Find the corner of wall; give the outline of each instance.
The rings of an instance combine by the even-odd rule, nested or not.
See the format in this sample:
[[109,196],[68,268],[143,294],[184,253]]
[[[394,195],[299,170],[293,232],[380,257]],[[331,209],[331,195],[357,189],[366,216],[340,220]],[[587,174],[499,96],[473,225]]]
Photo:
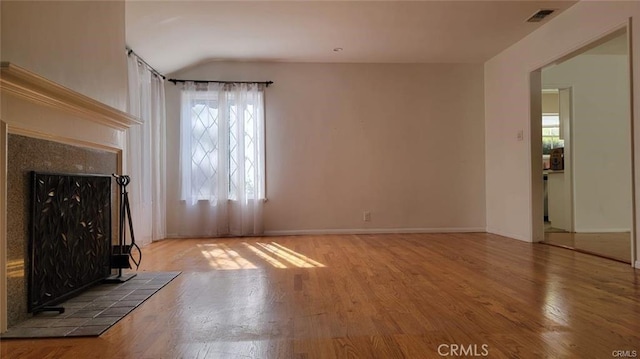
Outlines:
[[525,236],[524,236],[507,231],[493,227],[491,227],[487,226],[486,231],[488,233],[497,235],[505,237],[522,241],[527,242],[531,242],[533,241]]

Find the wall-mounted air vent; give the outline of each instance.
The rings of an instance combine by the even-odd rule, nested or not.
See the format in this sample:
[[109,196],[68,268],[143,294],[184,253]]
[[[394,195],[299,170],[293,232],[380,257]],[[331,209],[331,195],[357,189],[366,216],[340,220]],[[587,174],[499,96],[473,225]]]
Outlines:
[[529,18],[528,17],[527,22],[539,22],[541,21],[548,16],[552,14],[555,10],[547,9],[543,9],[538,11],[533,15]]

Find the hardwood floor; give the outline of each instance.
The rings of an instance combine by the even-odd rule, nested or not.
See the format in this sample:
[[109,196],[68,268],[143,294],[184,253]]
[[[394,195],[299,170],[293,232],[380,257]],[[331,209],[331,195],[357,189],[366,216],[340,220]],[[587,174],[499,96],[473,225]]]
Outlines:
[[595,254],[617,260],[631,264],[631,245],[629,232],[617,233],[580,233],[558,232],[546,232],[544,242],[550,244]]
[[4,340],[0,342],[2,358],[374,358],[438,358],[442,354],[488,354],[488,358],[610,358],[615,350],[640,352],[640,272],[624,264],[554,247],[527,243],[487,234],[405,234],[401,235],[345,235],[223,239],[166,240],[145,247],[142,271],[181,270],[182,274],[100,337],[74,339]]

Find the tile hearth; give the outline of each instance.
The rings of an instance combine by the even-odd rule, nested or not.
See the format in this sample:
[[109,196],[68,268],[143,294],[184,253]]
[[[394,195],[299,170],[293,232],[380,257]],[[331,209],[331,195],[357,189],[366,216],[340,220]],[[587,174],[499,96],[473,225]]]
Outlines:
[[56,312],[43,312],[9,328],[7,332],[0,335],[0,339],[17,338],[73,337],[84,336],[98,336],[125,316],[178,276],[181,272],[139,272],[135,277],[124,283],[106,283],[95,286],[79,295],[60,304],[66,311],[60,315]]

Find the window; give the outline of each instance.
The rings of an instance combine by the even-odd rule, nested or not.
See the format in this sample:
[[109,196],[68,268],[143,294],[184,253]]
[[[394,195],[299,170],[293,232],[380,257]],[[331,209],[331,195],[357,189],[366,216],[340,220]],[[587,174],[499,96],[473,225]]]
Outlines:
[[558,114],[553,114],[545,113],[542,117],[542,131],[543,151],[543,155],[549,155],[554,148],[564,147],[564,140],[560,139],[560,120]]
[[206,88],[186,85],[182,93],[181,141],[182,199],[194,201],[206,200],[214,202],[225,200],[244,201],[264,198],[264,125],[263,90],[259,84],[207,84]]

